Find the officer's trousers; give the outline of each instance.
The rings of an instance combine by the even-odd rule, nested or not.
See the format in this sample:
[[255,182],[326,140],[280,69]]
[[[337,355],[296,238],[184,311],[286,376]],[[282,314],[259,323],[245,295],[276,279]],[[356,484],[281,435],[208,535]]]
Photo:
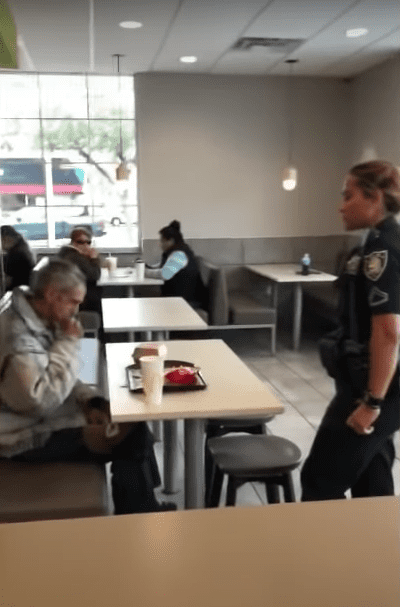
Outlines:
[[337,499],[345,498],[345,492],[350,489],[353,497],[362,497],[394,494],[394,488],[392,470],[395,454],[393,435],[400,427],[400,393],[397,373],[386,398],[382,405],[381,413],[374,425],[375,429],[371,435],[359,435],[346,425],[347,418],[356,407],[354,391],[346,383],[336,382],[336,395],[328,407],[317,433],[309,455],[301,471],[302,501]]

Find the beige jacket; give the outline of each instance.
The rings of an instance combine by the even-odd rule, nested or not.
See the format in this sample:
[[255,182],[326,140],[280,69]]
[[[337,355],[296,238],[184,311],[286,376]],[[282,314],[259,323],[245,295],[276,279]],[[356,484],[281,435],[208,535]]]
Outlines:
[[0,301],[0,457],[10,457],[31,449],[43,446],[54,431],[82,426],[86,423],[82,411],[85,402],[97,393],[94,389],[81,383],[77,378],[79,369],[79,340],[49,329],[37,315],[29,303],[29,291],[23,287],[17,287]]

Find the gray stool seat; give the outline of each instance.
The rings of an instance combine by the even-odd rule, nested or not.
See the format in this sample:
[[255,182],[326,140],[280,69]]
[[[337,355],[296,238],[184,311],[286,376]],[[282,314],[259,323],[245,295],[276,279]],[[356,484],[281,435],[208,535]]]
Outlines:
[[287,439],[278,436],[256,435],[247,435],[245,436],[225,436],[208,439],[208,448],[213,460],[213,468],[210,493],[207,497],[207,506],[218,506],[222,487],[223,476],[228,474],[228,487],[226,505],[234,505],[236,498],[236,491],[239,486],[250,481],[260,481],[266,484],[268,502],[276,503],[279,499],[278,485],[283,485],[285,501],[295,501],[291,473],[301,462],[301,451],[294,443]]
[[266,424],[275,417],[271,415],[263,418],[208,418],[205,428],[206,437],[205,450],[205,480],[206,500],[210,492],[213,469],[213,460],[208,445],[208,441],[213,438],[222,436],[231,433],[239,433],[243,432],[253,434],[266,434]]
[[107,514],[107,496],[105,472],[104,466],[93,463],[65,463],[61,462],[41,463],[30,463],[0,460],[0,522],[17,522],[99,516]]

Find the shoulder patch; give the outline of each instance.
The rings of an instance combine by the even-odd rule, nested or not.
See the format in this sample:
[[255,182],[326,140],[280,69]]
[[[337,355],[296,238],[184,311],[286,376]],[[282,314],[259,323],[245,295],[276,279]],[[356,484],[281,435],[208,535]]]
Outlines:
[[374,307],[382,304],[387,302],[389,299],[389,294],[382,291],[375,286],[371,289],[371,290],[368,297],[368,302],[371,307]]
[[386,267],[388,259],[388,251],[387,250],[383,251],[376,251],[364,257],[363,266],[363,271],[365,275],[369,280],[376,281],[381,277]]

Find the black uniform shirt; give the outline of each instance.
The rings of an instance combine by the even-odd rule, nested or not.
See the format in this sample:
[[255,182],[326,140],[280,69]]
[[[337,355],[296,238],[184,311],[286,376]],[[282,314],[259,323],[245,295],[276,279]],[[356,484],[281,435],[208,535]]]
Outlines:
[[[371,325],[371,316],[377,314],[400,314],[400,227],[394,217],[388,217],[369,232],[364,246],[353,250],[347,260],[344,272],[340,280],[341,292],[342,293],[340,311],[341,324],[346,335],[351,336],[358,341],[365,343],[369,340]],[[350,327],[356,325],[357,335],[352,334]],[[351,320],[352,314],[355,322]]]

